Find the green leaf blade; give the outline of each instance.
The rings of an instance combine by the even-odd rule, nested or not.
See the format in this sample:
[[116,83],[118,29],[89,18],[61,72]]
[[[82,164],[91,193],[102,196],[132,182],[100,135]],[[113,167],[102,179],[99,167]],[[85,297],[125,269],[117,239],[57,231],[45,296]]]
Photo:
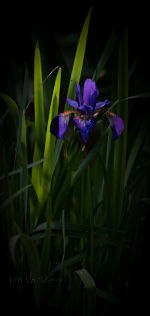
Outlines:
[[77,270],[76,272],[78,276],[79,276],[85,287],[86,288],[88,289],[92,288],[96,288],[96,286],[95,282],[89,272],[85,269],[79,269],[81,270]]
[[[75,82],[77,82],[79,83],[81,75],[84,58],[86,46],[88,32],[89,24],[90,19],[92,11],[92,7],[89,11],[89,12],[86,19],[80,36],[77,48],[75,57],[72,71],[71,75],[70,82],[68,90],[67,97],[73,100],[75,99],[76,95],[76,89]],[[69,108],[68,107],[68,105],[66,103],[65,109]]]
[[108,40],[101,56],[98,62],[95,70],[93,76],[92,80],[97,81],[100,75],[100,74],[104,68],[112,53],[116,42],[118,38],[118,34],[115,34],[117,33],[113,31],[110,36]]
[[[43,156],[45,143],[45,123],[44,108],[43,89],[42,74],[41,59],[39,47],[37,42],[37,44],[35,49],[34,62],[34,99],[35,121],[35,141],[34,154],[33,161],[39,160],[44,157]],[[42,193],[41,181],[42,179],[42,165],[38,165],[32,169],[32,183],[39,200],[40,201]],[[32,211],[33,211],[33,207],[31,206]]]
[[61,68],[59,68],[55,83],[55,84],[53,92],[52,99],[50,107],[49,116],[47,126],[46,139],[45,143],[44,156],[48,158],[43,162],[43,185],[46,187],[47,193],[50,191],[51,182],[52,174],[53,163],[54,157],[55,145],[56,137],[50,133],[50,126],[53,118],[58,114],[59,102],[60,87],[61,79]]
[[148,130],[148,124],[149,123],[145,122],[145,118],[138,133],[135,140],[134,144],[130,153],[130,155],[127,164],[125,178],[125,186],[126,186],[131,172],[137,155],[145,138],[145,136]]
[[20,189],[14,193],[8,198],[0,205],[1,212],[15,199],[21,194],[27,190],[28,190],[29,186],[30,188],[32,184],[30,184]]
[[124,194],[125,182],[126,159],[127,151],[127,141],[128,119],[128,99],[127,101],[128,95],[128,31],[126,26],[120,40],[119,47],[118,73],[118,103],[116,112],[118,116],[122,117],[125,127],[123,133],[120,138],[116,140],[115,146],[114,159],[114,168],[113,187],[113,191],[112,202],[113,208],[117,213],[113,216],[117,226],[120,224],[122,211]]
[[45,141],[45,125],[44,106],[43,91],[42,74],[41,59],[39,47],[37,42],[37,44],[35,49],[34,62],[34,96],[35,116],[35,124],[36,140],[38,151],[39,156],[43,154],[43,152]]
[[99,149],[101,145],[105,140],[106,139],[107,133],[104,133],[92,149],[88,154],[81,164],[80,165],[73,180],[72,186],[73,186],[81,175],[84,170],[85,170],[92,160],[96,154],[97,154]]
[[10,113],[11,113],[11,116],[13,121],[13,125],[15,130],[15,134],[17,135],[18,126],[19,114],[19,110],[17,105],[15,101],[10,97],[6,94],[2,93],[0,93],[0,98],[8,105]]

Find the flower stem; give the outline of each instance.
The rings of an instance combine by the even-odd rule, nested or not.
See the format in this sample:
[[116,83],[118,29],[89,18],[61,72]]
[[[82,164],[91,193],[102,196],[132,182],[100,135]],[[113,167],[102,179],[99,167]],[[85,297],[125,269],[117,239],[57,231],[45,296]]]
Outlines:
[[90,205],[90,245],[89,262],[89,266],[90,272],[93,276],[94,268],[94,213],[93,198],[93,194],[92,181],[91,168],[91,164],[88,169],[89,177],[89,185],[90,193],[89,191],[90,195],[89,197]]

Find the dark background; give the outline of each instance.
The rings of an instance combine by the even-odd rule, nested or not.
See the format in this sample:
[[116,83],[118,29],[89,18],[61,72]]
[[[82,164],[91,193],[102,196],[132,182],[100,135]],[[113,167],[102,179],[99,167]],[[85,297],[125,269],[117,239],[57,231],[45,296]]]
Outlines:
[[[27,64],[32,75],[33,69],[34,51],[37,39],[41,50],[43,50],[47,65],[49,71],[59,64],[61,64],[61,57],[62,50],[67,49],[70,51],[66,54],[71,71],[71,69],[76,47],[83,24],[90,8],[91,4],[86,4],[74,2],[63,3],[41,2],[36,3],[27,3],[22,2],[18,5],[11,5],[6,3],[1,9],[0,28],[0,69],[1,91],[13,96],[12,83],[18,81],[23,80],[23,75],[25,63]],[[149,82],[149,56],[150,52],[149,35],[149,15],[148,17],[149,8],[143,3],[136,4],[136,7],[124,2],[118,3],[102,1],[93,4],[93,10],[91,18],[87,45],[86,56],[89,60],[91,66],[95,67],[109,36],[114,28],[120,29],[124,23],[128,23],[129,33],[129,63],[132,64],[137,58],[138,62],[138,67],[137,76],[139,81],[139,92],[146,92],[141,90],[147,90]],[[143,82],[147,82],[144,87],[140,87]],[[66,36],[71,38],[66,40]]]
[[[78,4],[75,2],[68,2],[67,4],[53,3],[39,1],[37,4],[27,3],[20,3],[15,7],[11,7],[9,3],[6,3],[5,7],[1,7],[0,30],[0,92],[3,92],[15,99],[17,95],[13,84],[23,84],[24,72],[25,63],[27,64],[31,77],[33,76],[34,58],[34,52],[37,39],[41,50],[45,59],[45,65],[49,66],[45,71],[45,75],[49,73],[55,66],[61,65],[62,57],[62,52],[67,54],[67,61],[70,72],[77,44],[82,27],[91,5]],[[141,93],[150,92],[150,65],[149,61],[150,57],[150,44],[149,9],[144,3],[131,7],[124,2],[117,4],[110,5],[110,2],[100,3],[93,5],[93,10],[90,23],[86,54],[88,61],[88,65],[94,69],[97,63],[109,36],[114,28],[121,29],[125,22],[128,24],[129,34],[129,64],[131,67],[135,60],[137,62],[134,74],[134,93]],[[148,293],[146,286],[149,275],[149,262],[148,258],[149,238],[149,216],[147,223],[142,227],[139,245],[139,251],[137,251],[137,263],[133,272],[132,278],[132,282],[129,295],[129,302],[132,301],[133,311],[141,307],[141,312],[148,304]],[[137,101],[136,115],[140,117],[142,112],[150,113],[149,99],[142,103],[141,109],[141,102]],[[65,38],[70,35],[70,40]],[[63,70],[65,73],[65,65]]]

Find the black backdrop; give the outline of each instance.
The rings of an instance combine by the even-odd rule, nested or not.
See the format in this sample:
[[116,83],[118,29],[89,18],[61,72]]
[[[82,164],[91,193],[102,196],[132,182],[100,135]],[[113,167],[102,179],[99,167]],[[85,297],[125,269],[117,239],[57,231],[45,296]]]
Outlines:
[[[18,81],[20,77],[20,68],[22,73],[24,72],[24,66],[26,62],[30,70],[33,71],[33,63],[35,44],[38,39],[45,50],[50,70],[58,64],[56,50],[56,37],[62,38],[69,33],[73,33],[79,35],[90,7],[90,5],[77,4],[76,2],[71,2],[63,5],[52,3],[39,1],[36,6],[31,3],[20,3],[15,7],[11,7],[8,2],[3,8],[1,4],[0,33],[0,91],[14,97],[12,86],[16,77]],[[149,63],[150,55],[150,43],[149,10],[141,2],[138,7],[131,7],[124,2],[116,5],[108,3],[103,3],[99,2],[94,6],[90,24],[89,37],[94,42],[93,49],[95,52],[95,66],[98,59],[98,55],[102,50],[108,38],[114,27],[121,28],[123,23],[127,21],[129,28],[129,60],[134,60],[135,56],[139,59],[138,68],[135,73],[135,78],[138,84],[138,93],[146,92],[150,92],[150,81],[149,77],[150,71]],[[149,247],[149,217],[148,221],[144,227],[142,241],[140,241],[140,249],[137,255],[137,263],[133,275],[133,285],[130,289],[131,293],[129,293],[133,308],[133,313],[139,306],[139,301],[141,300],[141,310],[146,310],[144,306],[148,306],[148,292],[145,287],[145,280],[147,280],[149,273],[149,263],[147,251]],[[136,109],[140,117],[143,110],[149,112],[149,105],[145,103],[146,108],[140,108]]]
[[[0,30],[0,71],[1,91],[9,92],[7,87],[9,81],[9,89],[11,86],[11,82],[14,78],[14,73],[18,71],[18,68],[22,68],[26,62],[29,67],[33,69],[33,59],[36,40],[43,45],[47,56],[49,67],[57,66],[56,39],[58,36],[62,38],[67,34],[72,33],[79,35],[88,12],[91,6],[89,3],[85,4],[81,2],[57,3],[40,1],[36,3],[21,2],[15,6],[15,4],[7,4],[1,5]],[[121,28],[122,24],[127,21],[129,28],[129,35],[130,55],[131,61],[134,56],[140,56],[141,65],[139,71],[143,82],[143,76],[149,81],[149,56],[150,52],[149,35],[149,15],[148,17],[149,8],[140,3],[135,6],[123,2],[119,3],[103,1],[103,3],[100,1],[94,5],[90,23],[89,36],[89,42],[91,42],[95,51],[95,64],[110,34],[114,27]],[[89,50],[91,48],[89,43]]]

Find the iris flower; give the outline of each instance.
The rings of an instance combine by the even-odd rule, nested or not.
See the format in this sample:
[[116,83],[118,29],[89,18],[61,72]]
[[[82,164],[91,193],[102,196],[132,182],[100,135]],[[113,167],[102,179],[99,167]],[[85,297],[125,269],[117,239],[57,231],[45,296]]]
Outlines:
[[[76,110],[67,111],[59,114],[52,120],[50,129],[51,133],[55,135],[59,139],[64,139],[65,133],[68,126],[71,114],[75,114],[72,120],[74,125],[76,126],[80,133],[85,144],[88,140],[89,133],[95,124],[96,118],[101,112],[103,107],[111,103],[107,98],[105,101],[95,103],[98,96],[98,89],[95,82],[90,79],[86,79],[83,88],[83,99],[82,97],[79,84],[76,81],[76,93],[77,101],[72,100],[68,98],[66,100],[69,105]],[[124,124],[122,118],[107,110],[106,116],[112,130],[112,136],[114,140],[118,138],[122,133],[124,129]]]

